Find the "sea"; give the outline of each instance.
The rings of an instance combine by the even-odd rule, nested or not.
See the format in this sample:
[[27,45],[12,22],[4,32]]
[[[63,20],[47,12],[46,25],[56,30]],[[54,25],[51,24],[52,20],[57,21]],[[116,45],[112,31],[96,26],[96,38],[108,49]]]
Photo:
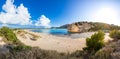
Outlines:
[[75,38],[73,39],[78,38],[87,38],[91,36],[91,35],[95,33],[96,32],[92,32],[78,33],[69,33],[67,29],[30,29],[30,31],[34,32],[43,33],[50,34],[61,37],[66,37]]
[[69,33],[67,29],[31,29],[31,31],[36,32],[49,34],[56,35],[67,35]]

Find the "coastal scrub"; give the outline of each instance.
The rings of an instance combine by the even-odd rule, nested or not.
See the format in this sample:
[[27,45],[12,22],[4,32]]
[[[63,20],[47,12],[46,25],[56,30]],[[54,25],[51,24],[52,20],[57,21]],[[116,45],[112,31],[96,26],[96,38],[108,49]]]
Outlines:
[[98,32],[94,34],[89,38],[86,39],[86,43],[87,47],[83,49],[90,51],[97,51],[102,48],[105,44],[104,43],[104,34],[105,36],[104,32],[100,31],[98,31]]
[[109,36],[115,40],[116,40],[120,39],[120,31],[116,30],[113,30],[111,31]]

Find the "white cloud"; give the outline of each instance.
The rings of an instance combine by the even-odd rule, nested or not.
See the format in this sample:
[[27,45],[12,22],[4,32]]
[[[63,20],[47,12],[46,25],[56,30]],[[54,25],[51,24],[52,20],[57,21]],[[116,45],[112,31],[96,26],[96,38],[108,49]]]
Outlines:
[[0,13],[0,22],[4,24],[15,24],[26,25],[31,24],[30,17],[31,19],[30,13],[29,13],[27,8],[23,6],[25,5],[21,4],[19,4],[21,5],[17,7],[13,4],[14,2],[14,0],[6,0],[6,2],[2,7],[3,11],[1,12]]
[[32,24],[32,22],[33,22],[35,21],[31,20],[31,17],[29,12],[26,6],[25,8],[23,4],[19,4],[21,5],[17,7],[17,6],[13,4],[14,2],[14,0],[6,0],[6,3],[2,6],[2,10],[4,10],[0,12],[0,23],[3,23],[3,27],[4,26],[8,24],[12,24],[25,25],[32,25],[39,26],[50,27],[50,22],[49,18],[45,17],[47,16],[41,15],[41,17],[39,17],[39,18],[36,22]]
[[46,15],[41,15],[37,22],[34,24],[37,26],[42,26],[47,27],[51,27],[50,24],[50,19],[45,16]]

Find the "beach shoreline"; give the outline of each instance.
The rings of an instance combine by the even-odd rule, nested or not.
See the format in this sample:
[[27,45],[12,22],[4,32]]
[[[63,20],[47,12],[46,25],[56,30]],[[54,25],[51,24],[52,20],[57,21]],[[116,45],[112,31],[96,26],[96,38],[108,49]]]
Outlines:
[[[39,39],[38,37],[36,41],[34,41],[30,39],[30,35],[28,34],[22,33],[25,35],[26,39],[24,39],[24,38],[19,35],[21,34],[16,34],[17,38],[23,43],[26,45],[34,47],[38,47],[45,50],[54,50],[61,53],[70,53],[74,52],[78,50],[82,50],[82,48],[86,47],[86,38],[87,36],[85,35],[89,34],[88,37],[89,37],[93,34],[95,33],[91,33],[91,34],[88,32],[80,34],[73,34],[69,36],[64,37],[66,36],[62,37],[64,36],[57,36],[49,34],[42,33],[34,32],[27,30],[23,30],[23,31],[34,34],[35,35],[40,36]],[[110,34],[106,33],[105,37],[104,41],[105,39],[105,43],[106,42],[110,40],[112,40],[108,35]],[[82,35],[86,36],[82,38],[83,37],[79,37],[77,36],[82,36]]]

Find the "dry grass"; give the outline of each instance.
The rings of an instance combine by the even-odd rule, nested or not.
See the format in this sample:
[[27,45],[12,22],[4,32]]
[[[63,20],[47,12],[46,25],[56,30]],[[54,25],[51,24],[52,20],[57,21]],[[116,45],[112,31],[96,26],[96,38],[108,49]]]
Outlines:
[[80,58],[70,56],[70,54],[59,53],[55,51],[51,51],[43,50],[35,47],[31,49],[27,49],[19,51],[10,50],[10,52],[4,54],[0,54],[0,59],[82,59]]
[[94,59],[120,59],[120,40],[118,41],[112,42],[108,44],[94,55]]

